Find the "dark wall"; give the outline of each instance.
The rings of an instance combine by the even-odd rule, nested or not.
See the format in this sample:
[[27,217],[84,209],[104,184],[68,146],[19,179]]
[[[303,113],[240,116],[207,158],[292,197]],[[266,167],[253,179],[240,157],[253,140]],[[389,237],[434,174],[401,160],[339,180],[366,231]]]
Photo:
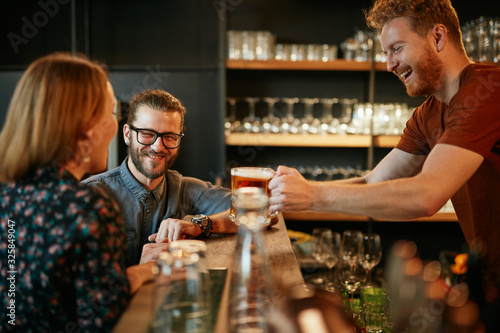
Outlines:
[[[28,64],[38,57],[54,51],[69,51],[73,48],[103,62],[108,66],[117,97],[125,103],[135,93],[148,88],[162,88],[174,94],[187,106],[186,124],[188,128],[180,156],[174,167],[184,174],[210,180],[217,174],[225,174],[225,154],[222,121],[224,110],[222,102],[226,94],[230,96],[328,97],[351,97],[366,101],[368,97],[368,73],[322,72],[307,71],[299,73],[275,71],[269,74],[253,71],[227,71],[228,87],[223,66],[224,29],[269,30],[278,36],[278,43],[330,43],[338,45],[353,34],[356,28],[364,29],[363,10],[371,6],[372,0],[343,2],[324,0],[216,0],[80,0],[76,1],[73,12],[71,0],[18,0],[4,2],[0,11],[0,124],[2,124],[15,84]],[[376,75],[375,102],[406,102],[413,106],[422,100],[407,97],[403,87],[393,75],[379,71]],[[452,1],[463,24],[482,15],[500,16],[500,3],[482,0],[474,1]],[[343,160],[353,159],[352,166],[367,159],[355,151],[339,153]],[[257,157],[266,160],[265,154],[276,154],[270,148]]]
[[[16,83],[26,66],[36,58],[55,51],[70,51],[74,49],[106,64],[117,98],[126,104],[133,95],[146,89],[164,89],[180,99],[187,109],[186,122],[186,135],[180,155],[174,167],[183,174],[213,181],[215,175],[224,169],[223,140],[221,71],[219,47],[221,47],[219,10],[209,1],[188,0],[98,1],[76,1],[73,12],[71,2],[67,0],[43,0],[39,1],[19,1],[3,4],[1,13],[0,70],[0,123],[3,123],[9,101]],[[119,156],[126,155],[123,149]]]

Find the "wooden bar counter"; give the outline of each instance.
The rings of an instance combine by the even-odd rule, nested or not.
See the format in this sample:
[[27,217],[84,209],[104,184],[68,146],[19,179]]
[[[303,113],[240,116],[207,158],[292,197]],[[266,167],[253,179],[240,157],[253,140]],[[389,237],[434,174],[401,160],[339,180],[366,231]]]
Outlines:
[[[264,231],[264,237],[266,248],[273,272],[275,280],[279,280],[280,285],[287,287],[297,285],[304,282],[288,236],[286,227],[283,218],[280,213],[279,221],[276,225]],[[229,286],[232,261],[236,243],[236,235],[215,235],[205,241],[207,245],[207,257],[209,268],[219,268],[223,267],[228,268],[227,276],[220,304],[215,331],[223,333],[227,332],[227,310]],[[141,287],[133,297],[127,309],[122,315],[117,324],[112,331],[115,333],[147,333],[149,329],[149,324],[152,318],[153,283],[147,283]]]

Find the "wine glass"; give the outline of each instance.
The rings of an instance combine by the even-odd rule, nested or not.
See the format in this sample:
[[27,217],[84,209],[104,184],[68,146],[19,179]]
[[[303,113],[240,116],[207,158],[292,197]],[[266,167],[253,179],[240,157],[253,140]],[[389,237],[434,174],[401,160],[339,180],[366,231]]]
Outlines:
[[298,133],[299,120],[295,118],[293,113],[294,109],[294,105],[299,102],[299,98],[282,98],[282,102],[286,104],[286,112],[284,116],[281,121],[280,130],[281,133],[292,133],[294,134]]
[[331,255],[326,258],[325,264],[328,269],[325,275],[324,284],[324,289],[331,291],[336,291],[336,281],[335,277],[332,273],[333,269],[338,263],[340,259],[340,255],[341,239],[340,233],[336,232],[331,232],[331,239],[325,240],[325,244],[328,248]]
[[[321,270],[326,263],[326,262],[332,254],[331,244],[332,240],[332,231],[327,228],[314,228],[312,234],[312,249],[311,254],[314,259],[318,262]],[[325,278],[323,274],[317,274],[310,282],[320,285],[324,282]]]
[[371,271],[376,265],[380,263],[382,257],[382,253],[380,235],[373,233],[364,233],[363,236],[361,250],[360,264],[365,268],[366,272],[366,286],[376,286],[371,280]]
[[337,98],[323,98],[319,100],[323,105],[323,114],[320,120],[321,125],[320,126],[320,130],[321,134],[336,134],[338,129],[339,124],[339,120],[333,117],[333,104],[339,103]]
[[245,130],[245,132],[250,133],[258,133],[260,130],[260,119],[256,117],[255,110],[255,104],[260,101],[260,98],[256,97],[245,97],[244,99],[248,104],[249,109],[249,113],[247,117],[243,119],[243,126]]
[[319,100],[318,98],[302,98],[300,101],[304,104],[305,108],[305,112],[304,116],[300,121],[300,132],[306,134],[318,134],[318,129],[320,122],[318,118],[314,118],[313,112],[314,104],[318,104]]
[[359,230],[345,230],[343,233],[341,250],[342,258],[345,262],[352,266],[353,266],[359,261],[361,252],[361,248],[362,234]]
[[237,98],[231,97],[227,97],[226,100],[230,107],[230,111],[228,116],[225,120],[225,129],[226,135],[232,133],[240,124],[240,122],[236,120],[236,108]]
[[352,311],[352,306],[354,298],[354,292],[363,284],[366,279],[366,270],[356,261],[353,265],[350,261],[342,260],[341,264],[338,270],[338,278],[341,286],[345,288],[349,294],[351,309]]
[[267,102],[268,112],[267,117],[262,118],[261,128],[261,132],[264,133],[275,133],[279,132],[279,118],[275,117],[274,112],[274,108],[276,103],[280,101],[280,98],[265,97],[263,100],[266,104]]

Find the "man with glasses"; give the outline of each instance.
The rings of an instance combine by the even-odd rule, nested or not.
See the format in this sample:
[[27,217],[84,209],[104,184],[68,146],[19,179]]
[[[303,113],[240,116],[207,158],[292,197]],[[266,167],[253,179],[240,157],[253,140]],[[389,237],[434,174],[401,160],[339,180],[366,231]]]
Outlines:
[[[128,156],[119,167],[104,173],[88,178],[85,182],[103,187],[115,196],[125,219],[127,238],[127,265],[154,260],[164,247],[163,242],[190,237],[207,237],[214,233],[235,233],[236,226],[228,219],[231,195],[229,190],[195,178],[185,177],[170,168],[178,156],[179,149],[183,136],[185,108],[178,99],[163,90],[148,90],[133,97],[129,109],[127,121],[123,128],[124,139],[127,146]],[[181,220],[187,215],[195,215],[191,221]]]

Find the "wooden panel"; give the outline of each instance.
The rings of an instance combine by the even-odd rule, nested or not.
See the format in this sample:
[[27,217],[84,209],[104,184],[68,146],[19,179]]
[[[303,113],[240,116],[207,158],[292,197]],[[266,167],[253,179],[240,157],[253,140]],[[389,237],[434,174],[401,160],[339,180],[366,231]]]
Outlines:
[[[254,70],[309,70],[332,71],[369,71],[371,68],[371,62],[364,62],[348,61],[344,59],[339,59],[332,61],[325,62],[319,61],[301,61],[265,60],[238,60],[226,59],[226,68],[231,69]],[[375,65],[375,70],[380,71],[387,71],[386,63],[376,62]]]
[[234,133],[225,136],[225,143],[230,146],[274,146],[297,147],[369,147],[371,143],[371,137],[368,135],[313,135],[291,134],[263,134],[241,133]]
[[[299,211],[301,212],[284,212],[283,216],[285,220],[313,221],[368,221],[369,217],[358,215],[344,214],[325,212]],[[374,219],[374,221],[393,222],[416,222],[414,221],[423,222],[456,222],[458,221],[457,217],[455,213],[441,213],[439,212],[434,215],[430,217],[425,217],[407,221],[393,221],[382,219]]]

